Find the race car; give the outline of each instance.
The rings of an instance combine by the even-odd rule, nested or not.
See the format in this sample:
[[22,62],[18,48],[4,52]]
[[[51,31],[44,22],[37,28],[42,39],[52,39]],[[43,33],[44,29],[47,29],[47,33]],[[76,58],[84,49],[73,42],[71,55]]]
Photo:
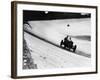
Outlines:
[[71,37],[68,36],[63,39],[65,40],[61,40],[60,44],[60,48],[61,47],[70,51],[71,51],[75,52],[77,47],[77,45],[74,45],[72,39],[71,41]]

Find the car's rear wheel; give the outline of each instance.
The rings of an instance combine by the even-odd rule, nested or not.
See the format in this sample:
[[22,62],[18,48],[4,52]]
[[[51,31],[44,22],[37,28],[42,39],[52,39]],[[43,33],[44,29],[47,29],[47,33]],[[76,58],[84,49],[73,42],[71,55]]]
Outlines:
[[61,40],[60,44],[61,48],[63,44],[63,40]]
[[73,48],[73,52],[75,52],[77,47],[76,44]]

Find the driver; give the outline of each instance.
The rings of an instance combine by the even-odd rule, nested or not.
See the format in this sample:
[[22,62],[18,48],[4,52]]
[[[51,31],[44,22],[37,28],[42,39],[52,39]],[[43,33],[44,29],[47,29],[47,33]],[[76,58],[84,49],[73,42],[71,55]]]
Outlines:
[[73,45],[73,41],[71,40],[71,36],[69,39],[69,47],[72,47]]
[[68,45],[69,41],[68,38],[70,37],[68,36],[64,38],[64,44],[67,45]]
[[72,47],[73,43],[74,42],[70,39],[72,38],[68,36],[64,38],[64,41],[67,46],[68,44],[68,47]]
[[64,38],[64,41],[68,41],[68,37],[70,36],[66,35],[68,36]]

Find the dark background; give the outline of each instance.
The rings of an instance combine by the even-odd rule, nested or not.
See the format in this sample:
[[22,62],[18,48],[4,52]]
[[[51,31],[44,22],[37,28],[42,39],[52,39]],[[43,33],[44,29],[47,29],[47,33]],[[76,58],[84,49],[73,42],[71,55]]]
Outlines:
[[67,12],[53,12],[49,11],[48,13],[45,13],[45,11],[35,11],[23,10],[23,21],[27,22],[25,21],[29,21],[33,20],[31,21],[38,20],[49,20],[62,19],[66,19],[79,18],[87,18],[91,17],[91,14],[87,13],[86,15],[81,15],[81,13],[77,13]]

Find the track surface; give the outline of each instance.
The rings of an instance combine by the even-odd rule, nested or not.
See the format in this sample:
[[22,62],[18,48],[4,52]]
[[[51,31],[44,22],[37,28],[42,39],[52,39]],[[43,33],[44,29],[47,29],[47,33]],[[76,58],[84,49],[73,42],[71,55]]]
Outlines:
[[25,39],[27,42],[29,48],[31,52],[32,58],[34,59],[34,63],[37,64],[37,68],[39,69],[54,68],[62,68],[75,67],[73,68],[78,67],[87,67],[91,66],[91,58],[86,57],[84,56],[78,55],[68,51],[62,49],[46,42],[42,40],[40,40],[40,39],[33,36],[25,32],[24,32],[25,33],[24,35]]

